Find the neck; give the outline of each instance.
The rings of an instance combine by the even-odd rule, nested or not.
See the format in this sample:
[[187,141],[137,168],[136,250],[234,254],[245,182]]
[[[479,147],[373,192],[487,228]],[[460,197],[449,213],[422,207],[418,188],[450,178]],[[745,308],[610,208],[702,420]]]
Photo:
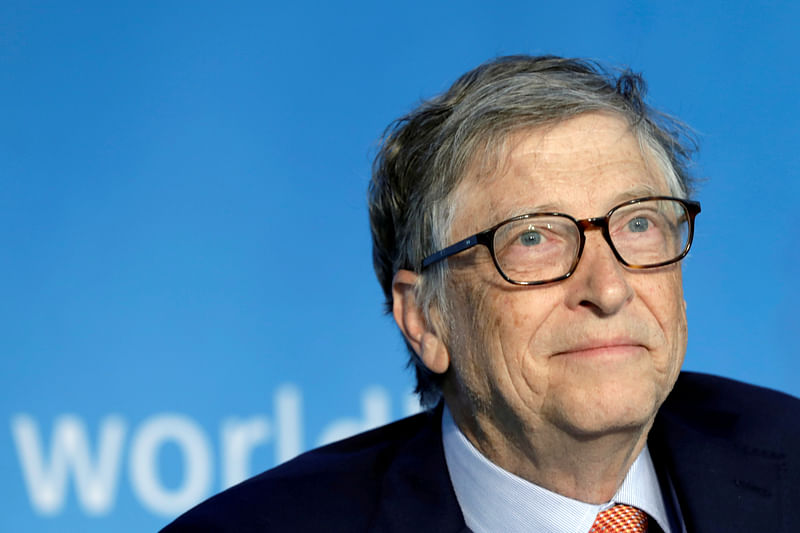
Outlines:
[[448,402],[454,420],[467,439],[489,460],[501,468],[548,490],[576,500],[596,504],[608,502],[615,494],[633,463],[645,445],[652,420],[640,427],[629,427],[592,434],[579,433],[541,424],[502,423],[502,417],[486,415],[482,413],[468,412],[455,404]]

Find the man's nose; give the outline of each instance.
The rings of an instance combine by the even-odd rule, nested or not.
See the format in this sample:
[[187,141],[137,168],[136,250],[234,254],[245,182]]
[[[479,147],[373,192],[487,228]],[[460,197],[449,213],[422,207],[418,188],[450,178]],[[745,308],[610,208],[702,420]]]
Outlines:
[[598,229],[594,231],[587,231],[585,245],[578,265],[574,273],[566,282],[568,289],[567,304],[572,308],[587,307],[597,314],[603,316],[611,315],[617,312],[633,299],[635,293],[629,282],[630,274],[618,260],[609,244],[604,238],[602,232]]

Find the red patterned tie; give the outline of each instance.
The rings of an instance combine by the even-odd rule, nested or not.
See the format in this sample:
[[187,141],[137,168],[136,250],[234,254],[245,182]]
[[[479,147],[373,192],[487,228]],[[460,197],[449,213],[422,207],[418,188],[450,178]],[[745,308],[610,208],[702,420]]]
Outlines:
[[648,515],[635,507],[619,504],[599,513],[589,533],[645,533],[648,528]]

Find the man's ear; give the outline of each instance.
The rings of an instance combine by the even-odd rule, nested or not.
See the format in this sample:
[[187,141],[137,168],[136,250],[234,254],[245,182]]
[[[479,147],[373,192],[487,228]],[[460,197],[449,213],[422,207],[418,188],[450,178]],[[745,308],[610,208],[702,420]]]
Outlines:
[[417,273],[407,270],[399,270],[395,275],[392,283],[393,305],[393,317],[408,342],[428,369],[435,373],[443,373],[448,369],[450,362],[449,353],[444,343],[440,332],[436,331],[432,324],[428,324],[423,311],[417,302],[415,289],[418,277]]

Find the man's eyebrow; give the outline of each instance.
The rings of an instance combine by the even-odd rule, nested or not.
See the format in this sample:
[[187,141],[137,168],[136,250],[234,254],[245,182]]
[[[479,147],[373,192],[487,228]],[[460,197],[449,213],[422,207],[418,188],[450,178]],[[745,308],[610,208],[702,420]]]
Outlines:
[[[655,188],[649,185],[640,185],[619,194],[614,197],[612,202],[599,213],[593,216],[603,216],[610,209],[629,200],[652,196],[662,196],[666,193],[659,191]],[[531,205],[514,208],[504,213],[501,220],[505,220],[526,214],[545,213],[557,212],[571,215],[573,214],[554,203],[544,203],[546,204]]]
[[670,195],[670,193],[664,193],[663,191],[659,191],[654,187],[650,185],[640,185],[622,193],[615,197],[615,205],[633,199],[651,196],[659,196]]
[[505,213],[504,219],[507,219],[526,214],[543,213],[557,212],[562,213],[566,212],[562,209],[559,209],[556,204],[550,203],[533,206],[528,206],[520,208],[515,208]]

